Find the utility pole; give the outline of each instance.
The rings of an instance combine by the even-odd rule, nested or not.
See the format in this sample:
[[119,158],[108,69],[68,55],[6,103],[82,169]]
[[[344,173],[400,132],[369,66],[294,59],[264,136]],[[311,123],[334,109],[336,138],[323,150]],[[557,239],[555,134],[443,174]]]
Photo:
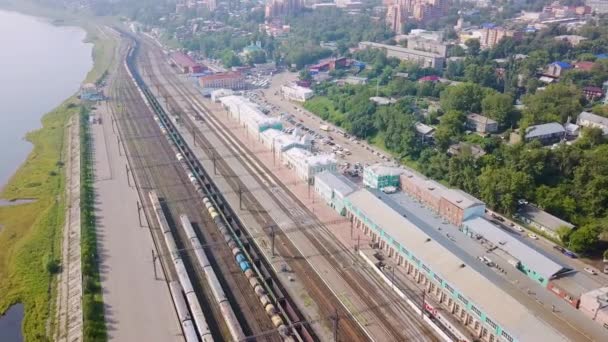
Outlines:
[[155,280],[159,280],[157,273],[156,262],[156,261],[158,258],[158,256],[156,255],[154,250],[152,248],[151,253],[152,251],[153,266],[154,274],[154,278]]
[[129,168],[127,164],[125,164],[126,173],[128,185],[130,188],[131,186],[129,175],[130,172]]
[[196,146],[196,130],[194,126],[192,127],[192,131],[191,133],[193,137],[193,145]]
[[421,317],[424,317],[425,303],[425,298],[426,294],[425,290],[422,290],[422,298],[421,313]]
[[121,147],[121,139],[119,135],[115,136],[117,137],[117,143],[119,154],[119,156],[122,156],[121,150],[120,145]]
[[275,224],[271,225],[271,249],[272,255],[274,258],[275,254]]
[[144,227],[142,221],[141,215],[141,211],[143,208],[143,207],[138,200],[137,202],[138,216],[138,218],[140,227]]
[[331,319],[333,323],[333,338],[334,342],[336,342],[338,341],[338,337],[339,319],[340,319],[338,313],[337,309],[334,309],[334,313],[331,318]]
[[239,208],[240,210],[244,209],[242,207],[242,196],[243,192],[240,182],[238,186],[239,202]]

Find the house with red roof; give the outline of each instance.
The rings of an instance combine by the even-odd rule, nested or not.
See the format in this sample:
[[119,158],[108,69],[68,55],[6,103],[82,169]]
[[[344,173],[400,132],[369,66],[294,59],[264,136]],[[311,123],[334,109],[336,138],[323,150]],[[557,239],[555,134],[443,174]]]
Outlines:
[[575,70],[579,70],[588,72],[592,71],[592,70],[596,64],[596,63],[588,61],[581,61],[573,64]]

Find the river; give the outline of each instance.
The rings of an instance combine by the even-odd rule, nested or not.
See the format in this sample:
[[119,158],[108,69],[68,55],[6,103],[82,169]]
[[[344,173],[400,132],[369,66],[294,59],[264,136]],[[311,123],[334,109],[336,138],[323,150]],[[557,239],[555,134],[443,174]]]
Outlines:
[[13,12],[0,11],[0,188],[2,188],[11,176],[26,158],[32,147],[30,143],[24,140],[25,133],[41,127],[40,118],[57,106],[67,98],[77,92],[88,71],[92,68],[92,44],[84,43],[86,32],[80,28],[65,26],[54,26],[49,21]]
[[[0,11],[0,189],[4,186],[11,176],[24,161],[33,146],[23,138],[26,133],[41,127],[40,117],[56,107],[69,97],[77,92],[88,71],[92,68],[92,44],[84,42],[86,34],[81,28],[65,26],[61,27],[52,25],[49,21],[12,12]],[[0,316],[0,342],[22,342],[21,328],[23,317],[23,305],[17,304],[10,308],[4,316]]]

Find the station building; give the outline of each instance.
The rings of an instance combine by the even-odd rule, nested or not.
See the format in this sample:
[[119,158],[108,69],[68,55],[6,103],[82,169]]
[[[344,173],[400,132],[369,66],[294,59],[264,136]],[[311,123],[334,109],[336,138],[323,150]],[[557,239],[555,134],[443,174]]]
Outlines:
[[370,166],[366,166],[363,171],[363,182],[365,186],[375,189],[381,189],[387,187],[392,187],[399,188],[399,176],[403,173],[403,169],[394,167],[386,166],[382,164],[375,164]]
[[315,176],[314,186],[315,190],[328,206],[329,206],[342,216],[346,216],[346,210],[344,202],[347,196],[358,189],[356,185],[344,176],[334,172],[324,171]]
[[260,134],[260,140],[264,146],[270,150],[273,154],[273,158],[280,160],[283,160],[283,153],[292,148],[298,148],[310,151],[312,148],[312,137],[308,134],[303,134],[298,129],[289,134],[275,129],[268,129]]
[[516,238],[507,232],[501,229],[482,217],[477,217],[463,222],[463,232],[472,237],[482,237],[507,253],[512,257],[511,262],[513,266],[544,287],[548,287],[550,281],[572,271],[572,270],[555,259],[551,256],[521,240]]
[[294,170],[298,178],[310,184],[314,183],[315,175],[325,171],[336,172],[337,167],[337,163],[333,156],[328,154],[320,154],[316,155],[311,153],[310,151],[298,148],[291,148],[283,154],[283,160],[286,165]]
[[450,189],[435,181],[428,179],[421,175],[411,170],[406,170],[400,177],[400,184],[402,190],[418,200],[452,224],[459,226],[466,220],[484,215],[486,206],[483,202],[468,194],[458,189]]
[[447,312],[457,319],[481,341],[567,341],[564,336],[532,313],[523,305],[503,290],[506,281],[490,271],[483,264],[452,244],[446,242],[437,231],[403,212],[397,210],[385,200],[380,199],[377,191],[364,189],[356,191],[347,196],[345,200],[346,215],[353,226],[372,238],[372,242],[384,250],[390,258],[394,258],[398,267],[403,267],[410,278],[425,288],[425,292],[437,302]]
[[268,129],[273,129],[280,130],[283,128],[280,119],[269,117],[260,110],[256,104],[241,96],[229,95],[219,98],[219,101],[227,111],[230,116],[236,120],[242,125],[247,128],[248,132],[254,137],[259,138],[260,133],[261,133]]
[[285,85],[281,87],[281,92],[284,98],[289,100],[299,102],[304,102],[314,96],[314,92],[310,88],[306,88],[295,84],[288,84],[290,85]]

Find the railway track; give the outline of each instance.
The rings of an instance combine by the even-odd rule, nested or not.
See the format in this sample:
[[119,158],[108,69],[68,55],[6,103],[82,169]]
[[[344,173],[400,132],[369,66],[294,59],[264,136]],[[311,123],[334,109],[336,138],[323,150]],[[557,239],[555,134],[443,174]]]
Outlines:
[[[204,104],[196,99],[200,95],[191,91],[178,82],[170,80],[164,87],[172,87],[184,98],[188,98],[194,108],[199,107],[198,112],[202,113],[207,124],[213,129],[215,133],[222,132],[223,138],[229,146],[235,146],[234,157],[241,159],[250,159],[242,161],[249,165],[251,171],[267,184],[280,188],[282,191],[268,191],[291,217],[294,222],[298,222],[304,217],[310,218],[314,217],[296,197],[261,164],[253,159],[251,152],[240,146],[230,134],[224,125],[213,118]],[[370,310],[379,317],[387,319],[391,316],[400,315],[407,317],[405,328],[396,328],[391,325],[386,326],[387,332],[396,340],[436,340],[430,329],[420,322],[420,318],[403,303],[392,301],[379,301],[367,296],[362,296]],[[333,257],[337,265],[345,265],[350,263],[357,257],[328,237],[330,233],[324,225],[317,221],[312,228],[302,229],[318,250]],[[352,272],[336,266],[335,270],[359,293],[367,293],[383,286],[368,270],[368,277],[363,277],[357,272]],[[238,184],[238,177],[229,177],[232,181],[233,187],[241,189],[242,184]],[[170,105],[178,107],[168,94],[166,98]],[[181,116],[192,128],[192,123],[188,117]],[[369,278],[373,279],[374,286],[369,285]],[[291,208],[283,203],[295,203]],[[175,78],[174,74],[170,72],[166,76]],[[348,317],[348,313],[342,312],[338,314]],[[224,172],[230,171],[229,167],[224,167]],[[198,141],[204,140],[204,133],[198,135],[203,137]],[[250,202],[255,202],[255,198],[248,198]],[[157,65],[163,64],[162,60],[156,62]],[[265,217],[261,219],[267,222],[269,218]],[[284,251],[295,257],[291,251]],[[298,206],[300,211],[293,212]],[[314,288],[316,284],[307,284]],[[323,234],[312,233],[322,231]],[[161,87],[160,82],[155,85]]]
[[[114,121],[123,138],[122,144],[127,153],[132,170],[131,174],[140,193],[140,199],[148,220],[158,253],[168,282],[176,279],[175,270],[167,259],[169,253],[162,243],[161,231],[154,223],[153,215],[150,211],[152,206],[144,191],[155,189],[162,199],[162,206],[175,238],[177,246],[183,255],[184,263],[193,282],[194,289],[207,317],[212,334],[224,340],[231,340],[218,306],[211,299],[211,291],[206,284],[202,270],[194,263],[195,257],[193,251],[187,248],[187,235],[176,223],[176,219],[181,214],[187,214],[193,221],[193,225],[204,242],[217,242],[221,237],[201,228],[213,224],[201,213],[203,208],[201,201],[195,201],[196,194],[180,165],[169,162],[175,159],[175,152],[160,130],[154,119],[154,115],[141,97],[135,86],[128,77],[123,77],[128,73],[122,64],[119,71],[122,77],[116,77],[116,82],[111,91],[114,107]],[[238,269],[231,261],[232,255],[228,249],[218,244],[208,250],[210,262],[214,267],[230,301],[235,307],[244,331],[253,335],[273,328],[270,320],[266,318],[255,297],[248,288],[242,285],[244,282]],[[270,337],[261,340],[275,341],[280,339]],[[154,137],[158,139],[139,139],[139,137]],[[157,165],[161,167],[150,168],[145,165]],[[189,201],[182,201],[183,197],[194,199]]]
[[[257,279],[261,279],[266,295],[259,298],[262,303],[261,307],[265,309],[267,314],[271,316],[273,324],[277,329],[268,330],[246,338],[249,339],[262,340],[274,338],[275,335],[285,333],[282,322],[286,319],[291,332],[286,335],[286,340],[291,340],[293,335],[297,341],[312,341],[316,339],[307,326],[298,310],[286,295],[280,283],[275,281],[276,276],[269,265],[260,255],[254,246],[249,245],[247,232],[241,229],[242,225],[230,207],[217,190],[212,180],[201,167],[198,161],[192,157],[192,152],[184,142],[175,127],[173,121],[164,111],[156,99],[141,81],[136,81],[141,84],[147,101],[154,109],[158,116],[156,118],[159,122],[161,129],[180,151],[182,160],[187,164],[190,171],[189,176],[191,181],[197,184],[196,190],[202,195],[206,194],[203,200],[211,200],[218,211],[209,212],[212,218],[218,219],[217,212],[221,217],[221,221],[224,228],[217,226],[221,231],[227,227],[231,235],[224,234],[224,238],[234,238],[240,248],[239,254],[243,254],[250,262],[243,268],[243,261],[239,261],[239,265],[250,280],[247,270],[252,269],[256,275]],[[276,304],[275,308],[281,313],[282,317],[271,313],[275,310],[270,310],[266,303],[269,298]],[[255,289],[254,283],[249,284]],[[240,238],[245,235],[245,239]],[[260,295],[259,291],[255,292]]]

